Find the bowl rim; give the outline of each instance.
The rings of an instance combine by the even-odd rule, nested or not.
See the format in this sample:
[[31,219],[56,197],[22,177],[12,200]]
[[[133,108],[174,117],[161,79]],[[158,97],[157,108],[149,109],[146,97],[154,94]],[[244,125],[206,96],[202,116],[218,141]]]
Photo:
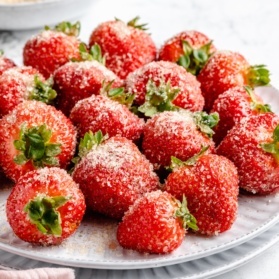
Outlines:
[[57,2],[69,1],[67,0],[35,0],[37,1],[33,0],[35,1],[25,2],[23,2],[10,4],[1,3],[0,1],[0,8],[12,8],[14,9],[24,7],[29,7],[36,6],[45,5]]

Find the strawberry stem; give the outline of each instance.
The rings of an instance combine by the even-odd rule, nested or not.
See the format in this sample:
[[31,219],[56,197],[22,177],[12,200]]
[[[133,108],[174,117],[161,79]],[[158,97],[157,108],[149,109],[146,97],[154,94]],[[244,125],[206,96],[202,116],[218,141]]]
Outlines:
[[190,228],[195,231],[199,230],[198,229],[196,218],[190,213],[187,207],[187,201],[185,195],[183,195],[182,202],[181,202],[178,200],[176,200],[177,203],[179,208],[176,211],[174,216],[180,219],[182,223],[184,229],[186,229]]
[[61,236],[62,232],[61,219],[59,211],[56,210],[66,203],[70,198],[62,196],[48,197],[49,196],[41,197],[43,196],[38,196],[27,203],[24,208],[24,212],[27,213],[31,223],[35,224],[39,231],[45,234],[50,234],[56,236]]
[[271,153],[278,164],[279,164],[279,123],[275,128],[273,132],[273,136],[272,137],[273,141],[272,142],[264,143],[260,144],[260,146],[265,152],[270,153]]
[[65,21],[58,24],[52,29],[48,26],[45,26],[45,30],[54,30],[59,32],[63,32],[65,34],[69,36],[75,36],[75,37],[79,36],[80,32],[80,30],[81,26],[79,21],[78,21],[74,24],[70,23],[72,22],[67,22]]
[[213,128],[218,124],[219,120],[219,114],[216,112],[210,114],[206,114],[208,113],[201,111],[203,112],[194,112],[193,114],[193,118],[195,122],[197,127],[200,131],[206,135],[211,138],[213,136],[214,132],[212,129]]
[[80,55],[80,59],[75,59],[77,58],[70,59],[74,62],[85,61],[93,61],[93,60],[97,61],[102,64],[105,65],[105,58],[102,54],[100,46],[96,43],[91,47],[89,52],[85,43],[80,43],[79,48]]
[[138,29],[143,30],[143,31],[148,30],[147,25],[148,24],[138,24],[138,22],[140,18],[139,16],[138,16],[134,18],[127,23],[127,25]]
[[183,40],[181,41],[182,45],[183,53],[177,61],[177,65],[178,64],[185,68],[186,70],[194,75],[198,75],[200,71],[204,66],[208,60],[211,55],[210,50],[211,44],[212,46],[212,40],[208,43],[197,49],[192,48],[192,47],[187,41]]
[[255,66],[250,66],[248,69],[247,77],[248,81],[248,84],[253,88],[257,86],[259,86],[268,85],[270,81],[270,75],[269,71],[266,67],[265,65],[253,65]]
[[170,82],[164,83],[166,82],[161,81],[159,85],[157,86],[154,81],[150,80],[149,80],[146,86],[146,90],[147,90],[145,97],[145,103],[142,105],[138,107],[138,112],[139,111],[145,115],[145,116],[150,117],[159,112],[168,111],[172,111],[180,109],[171,102],[176,98],[176,97],[180,90],[179,88],[175,88],[171,87]]
[[23,165],[29,161],[32,161],[33,165],[37,168],[48,166],[59,166],[59,160],[55,157],[61,153],[61,144],[57,143],[49,143],[52,133],[50,129],[47,129],[47,125],[43,124],[44,125],[27,128],[23,124],[20,131],[20,138],[14,141],[14,145],[15,149],[19,151],[19,154],[14,158],[14,162],[20,165]]

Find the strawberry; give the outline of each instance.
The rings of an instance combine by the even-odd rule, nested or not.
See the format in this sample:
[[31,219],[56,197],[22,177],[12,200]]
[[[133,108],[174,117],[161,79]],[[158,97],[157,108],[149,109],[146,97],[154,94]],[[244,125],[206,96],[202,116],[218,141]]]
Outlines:
[[138,22],[139,18],[137,17],[127,23],[127,24],[118,19],[111,21],[104,22],[97,26],[92,32],[89,41],[89,45],[90,47],[97,43],[101,48],[102,52],[105,56],[106,60],[106,66],[122,79],[126,78],[127,75],[143,65],[155,60],[156,56],[156,46],[149,34],[145,32],[146,28],[146,24],[139,25]]
[[135,104],[139,105],[139,111],[142,112],[147,116],[151,116],[157,112],[160,112],[166,110],[176,110],[179,108],[184,108],[193,111],[202,110],[204,105],[204,99],[201,93],[200,85],[195,76],[189,73],[182,67],[174,63],[166,61],[157,61],[155,62],[151,62],[136,70],[127,77],[125,81],[126,91],[132,94],[135,94]]
[[[81,100],[75,105],[71,112],[70,117],[73,123],[77,128],[79,137],[83,137],[86,132],[91,131],[94,133],[101,129],[103,134],[107,134],[109,137],[116,136],[122,136],[134,141],[139,139],[142,133],[145,122],[134,114],[124,105],[113,100],[106,96],[98,95],[92,95],[91,97]],[[109,92],[113,93],[118,91],[114,90]]]
[[245,118],[231,129],[217,148],[217,153],[226,157],[233,161],[238,170],[240,182],[240,187],[251,193],[258,194],[269,194],[279,190],[279,165],[279,153],[278,149],[279,129],[279,117],[271,112],[267,112],[262,114],[252,115]]
[[83,141],[82,148],[82,153],[86,155],[76,165],[73,172],[73,178],[79,185],[85,196],[87,206],[93,210],[113,218],[121,219],[124,213],[133,202],[144,193],[157,189],[159,183],[158,178],[154,172],[152,166],[140,152],[135,144],[131,141],[123,137],[113,137],[103,142],[98,135],[95,139],[98,145],[86,154],[86,146],[90,146],[90,141]]
[[24,241],[39,245],[57,245],[69,237],[77,230],[84,215],[85,209],[85,202],[84,197],[78,186],[67,172],[59,168],[54,167],[52,168],[44,168],[31,171],[21,176],[13,188],[7,199],[6,208],[6,212],[8,221],[15,234]]
[[128,249],[132,249],[144,253],[150,253],[163,254],[170,253],[181,245],[186,232],[186,228],[190,227],[197,230],[195,219],[189,212],[186,205],[186,200],[181,203],[168,193],[158,190],[156,191],[150,192],[137,199],[134,204],[129,207],[117,229],[117,239],[121,246]]
[[[96,57],[92,56],[84,50],[84,46],[81,44],[81,56],[92,61],[69,62],[57,69],[54,74],[54,87],[57,92],[57,106],[64,114],[68,116],[71,110],[77,102],[94,94],[99,94],[103,84],[106,83],[110,83],[112,88],[121,86],[122,82],[116,75],[102,64],[102,58],[100,53],[98,53]],[[96,46],[90,50],[100,52]]]
[[1,49],[0,52],[0,76],[5,72],[3,71],[7,71],[6,70],[16,66],[15,62],[9,58],[5,56],[4,57],[4,53]]
[[72,26],[69,22],[62,22],[56,26],[54,30],[52,30],[48,27],[40,33],[30,38],[26,43],[23,50],[23,59],[24,65],[33,67],[37,69],[45,78],[49,78],[55,70],[73,58],[79,58],[79,46],[80,42],[76,36],[78,35],[80,26],[78,22]]
[[206,113],[202,112],[191,113],[187,111],[172,111],[168,112],[163,112],[155,115],[146,122],[143,133],[143,139],[142,146],[143,152],[153,165],[155,169],[160,169],[160,167],[166,167],[170,165],[172,155],[184,161],[196,154],[200,150],[201,146],[210,145],[208,152],[214,152],[214,143],[211,137],[213,133],[212,129],[218,121],[218,115],[216,114],[207,115]]
[[182,66],[189,72],[195,75],[197,75],[203,67],[211,55],[216,49],[211,40],[204,34],[198,31],[194,30],[188,31],[183,31],[167,40],[162,46],[159,51],[159,55],[158,59],[161,60],[170,61],[178,64]]
[[196,155],[184,162],[176,158],[172,158],[172,166],[175,170],[166,178],[165,190],[181,201],[184,194],[187,198],[189,211],[195,216],[200,233],[210,235],[215,235],[230,229],[237,216],[238,200],[238,177],[237,170],[233,163],[225,157],[214,154],[204,154],[208,147],[205,147]]
[[260,96],[256,95],[253,89],[249,87],[241,87],[237,86],[226,91],[218,96],[218,97],[214,102],[211,112],[217,112],[220,119],[218,123],[214,128],[214,132],[213,139],[217,145],[221,142],[221,140],[225,137],[227,133],[235,124],[240,122],[243,118],[250,115],[254,115],[270,111],[269,105],[263,103],[263,101]]
[[4,116],[0,121],[0,164],[7,176],[12,180],[17,181],[21,175],[29,171],[46,166],[59,166],[62,168],[66,168],[74,153],[76,144],[76,131],[72,123],[61,112],[56,110],[54,107],[38,101],[24,101],[17,106],[12,112]]
[[44,77],[34,68],[27,66],[23,66],[21,67],[14,67],[10,69],[5,71],[0,77],[0,116],[7,114],[21,102],[25,100],[37,100],[42,101],[49,104],[56,96],[56,92],[51,88],[52,84],[52,80],[45,81]]
[[211,109],[214,102],[217,97],[224,92],[229,89],[236,86],[242,86],[247,85],[253,88],[257,86],[269,84],[269,72],[264,65],[257,65],[251,66],[245,58],[241,54],[237,52],[227,51],[216,51],[210,58],[197,77],[201,85],[202,93],[205,99],[205,110],[209,111]]

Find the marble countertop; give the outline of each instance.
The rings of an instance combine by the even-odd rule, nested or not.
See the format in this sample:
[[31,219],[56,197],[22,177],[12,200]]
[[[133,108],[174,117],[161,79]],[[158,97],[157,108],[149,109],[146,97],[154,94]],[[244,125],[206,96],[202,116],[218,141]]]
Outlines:
[[[183,30],[198,30],[206,34],[211,38],[218,49],[226,49],[240,52],[252,64],[265,64],[271,72],[271,83],[279,89],[279,69],[278,65],[279,57],[278,51],[279,39],[277,28],[279,24],[279,1],[271,0],[238,0],[230,1],[214,0],[210,1],[206,0],[123,0],[92,0],[92,4],[85,15],[79,18],[82,24],[81,39],[87,42],[91,31],[101,22],[116,17],[127,21],[139,15],[142,22],[148,22],[149,32],[159,47],[168,38]],[[244,265],[216,278],[221,279],[252,279],[267,278],[272,279],[279,278],[279,243],[255,259]],[[13,59],[18,64],[22,64],[22,49],[26,41],[32,34],[36,34],[39,30],[29,30],[27,31],[0,31],[0,49],[5,50],[5,55]]]

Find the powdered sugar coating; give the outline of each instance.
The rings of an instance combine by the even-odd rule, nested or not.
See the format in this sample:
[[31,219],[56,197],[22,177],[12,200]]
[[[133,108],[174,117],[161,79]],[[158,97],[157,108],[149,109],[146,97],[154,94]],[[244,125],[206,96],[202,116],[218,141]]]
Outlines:
[[156,46],[149,34],[140,29],[129,26],[119,20],[103,22],[95,28],[92,33],[89,40],[90,47],[96,43],[100,45],[103,54],[106,58],[106,66],[122,79],[126,78],[129,73],[146,64],[154,60],[156,56]]
[[0,148],[0,164],[7,176],[16,182],[21,175],[35,168],[30,160],[23,165],[18,165],[13,161],[15,156],[19,153],[14,146],[14,141],[20,138],[20,130],[23,124],[25,124],[27,128],[45,124],[48,129],[51,129],[52,133],[49,143],[60,143],[61,153],[57,157],[59,161],[59,166],[62,168],[66,168],[72,157],[75,151],[76,141],[76,131],[73,125],[69,119],[65,117],[63,113],[57,110],[52,106],[43,103],[38,101],[24,101],[17,106],[12,112],[4,116],[0,121],[0,139],[1,143]]
[[234,162],[238,170],[240,181],[239,185],[244,189],[255,194],[267,194],[278,191],[279,187],[278,180],[279,182],[279,170],[278,163],[271,153],[265,152],[260,145],[263,143],[269,143],[273,141],[272,137],[274,128],[279,124],[279,117],[272,113],[265,113],[263,114],[253,115],[245,118],[239,123],[234,126],[220,144],[217,149],[217,153],[227,157]]
[[187,111],[182,111],[176,112],[170,111],[172,112],[163,112],[156,115],[147,121],[145,127],[144,126],[142,149],[143,147],[143,152],[157,170],[162,166],[165,167],[170,165],[171,156],[175,156],[181,160],[185,161],[199,152],[202,146],[210,146],[208,152],[214,152],[214,143],[211,138],[210,138],[199,131],[194,121],[191,113]]
[[73,58],[79,58],[79,46],[80,42],[77,38],[73,36],[69,36],[61,32],[50,30],[45,30],[40,33],[30,38],[26,43],[23,50],[23,59],[24,65],[31,66],[39,70],[44,76],[46,78],[53,74],[55,70],[66,63]]
[[169,193],[158,190],[144,194],[141,198],[137,199],[134,204],[130,206],[128,211],[125,214],[121,223],[119,224],[117,232],[117,238],[121,246],[125,248],[147,253],[170,253],[180,245],[185,235],[185,230],[182,226],[182,224],[179,219],[174,217],[175,212],[179,207],[173,198]]
[[[59,168],[42,168],[42,169],[31,171],[21,177],[13,188],[7,200],[6,210],[8,221],[16,235],[23,240],[34,244],[47,245],[59,244],[75,232],[79,225],[83,217],[85,210],[85,202],[84,197],[78,186],[67,172]],[[36,226],[31,222],[29,216],[24,211],[24,206],[31,200],[37,197],[55,197],[58,196],[63,196],[69,199],[65,204],[57,209],[60,214],[62,230],[62,236],[56,236],[49,234],[44,234],[38,230]]]
[[[188,31],[183,31],[168,39],[161,47],[159,51],[159,60],[163,60],[168,61],[177,62],[180,57],[180,56],[184,54],[183,52],[182,41],[184,41],[188,42],[193,49],[197,49],[207,44],[211,41],[206,35],[196,30],[186,30]],[[211,43],[210,49],[210,53],[212,53],[216,51],[216,47],[212,44]]]
[[7,71],[6,70],[16,66],[15,62],[12,60],[6,57],[0,53],[0,76],[5,72],[3,71]]
[[35,85],[35,76],[37,76],[41,81],[45,81],[44,77],[39,73],[39,71],[34,68],[27,66],[20,67],[14,67],[7,70],[0,76],[0,117],[10,112],[14,108],[21,102],[30,98],[31,93],[34,89]]
[[96,61],[84,61],[82,62],[69,62],[59,68],[54,74],[54,87],[58,94],[57,101],[58,108],[63,111],[64,115],[69,115],[71,110],[78,101],[88,97],[94,94],[96,95],[100,93],[100,91],[103,82],[108,83],[113,81],[112,88],[121,86],[122,82],[115,74],[100,63]]
[[147,84],[150,79],[158,86],[161,82],[168,83],[168,81],[173,89],[180,89],[176,97],[172,102],[176,106],[194,111],[198,111],[203,109],[204,103],[204,99],[201,93],[200,85],[195,76],[189,73],[182,67],[174,63],[166,61],[155,61],[147,64],[132,73],[126,78],[125,82],[126,90],[131,93],[135,95],[135,102],[140,105],[145,102],[145,97],[147,90]]
[[198,79],[201,84],[202,93],[205,99],[205,110],[209,111],[212,107],[213,103],[218,96],[227,90],[233,87],[238,86],[242,86],[247,84],[246,75],[248,69],[250,65],[242,55],[236,52],[225,50],[219,50],[214,53],[210,58],[199,74]]
[[229,229],[230,229],[237,217],[238,199],[238,194],[239,190],[238,185],[238,177],[237,170],[233,163],[224,157],[213,154],[208,154],[200,157],[194,166],[185,166],[175,169],[174,172],[169,175],[166,181],[165,190],[173,195],[181,201],[184,194],[187,199],[187,205],[190,212],[197,220],[197,225],[199,228],[199,233],[210,235],[216,235]]
[[[250,115],[254,115],[260,113],[257,109],[253,107],[253,101],[252,99],[243,87],[236,87],[232,88],[219,95],[217,99],[215,100],[212,108],[212,112],[218,112],[220,120],[217,125],[214,129],[215,134],[213,136],[214,141],[218,145],[228,132],[235,124],[240,122],[243,118]],[[264,104],[261,98],[253,92],[253,99],[259,104]]]
[[106,133],[109,137],[116,136],[120,136],[125,137],[131,140],[137,140],[140,138],[145,122],[134,114],[125,106],[117,102],[112,100],[105,96],[99,95],[93,95],[90,97],[82,100],[77,103],[71,111],[70,118],[74,124],[77,128],[79,137],[83,137],[86,132],[91,131],[94,133],[100,129],[105,136]]
[[158,178],[153,171],[153,167],[149,162],[140,152],[136,146],[128,139],[121,137],[112,137],[87,154],[76,167],[73,173],[73,178],[80,186],[86,198],[87,206],[93,210],[114,218],[120,219],[131,204],[144,193],[154,190],[159,186]]

